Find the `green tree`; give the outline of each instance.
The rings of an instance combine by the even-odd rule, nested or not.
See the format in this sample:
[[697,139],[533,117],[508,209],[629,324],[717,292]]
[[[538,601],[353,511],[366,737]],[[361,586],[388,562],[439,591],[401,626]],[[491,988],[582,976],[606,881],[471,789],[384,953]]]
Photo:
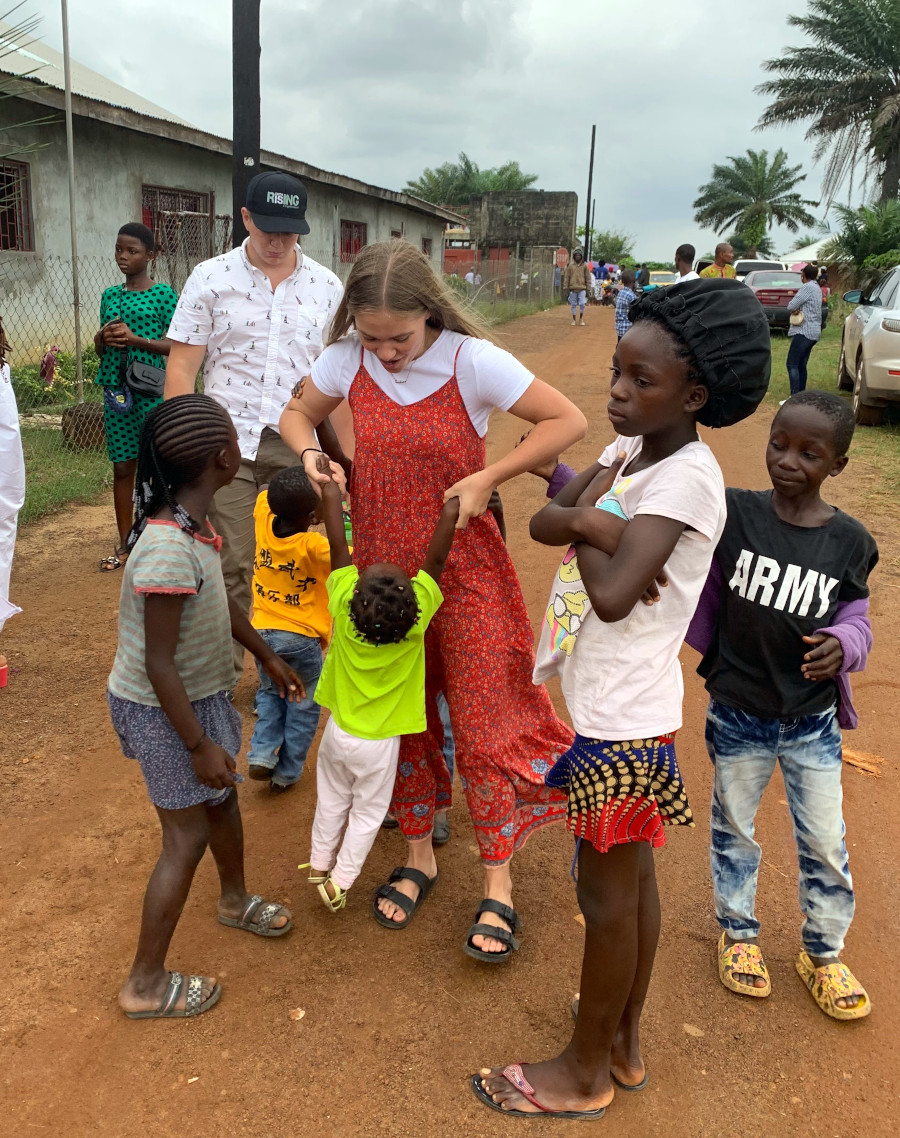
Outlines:
[[861,161],[867,178],[880,181],[880,201],[896,198],[900,189],[900,4],[895,0],[811,0],[806,15],[788,17],[788,24],[805,32],[811,42],[798,47],[785,48],[781,57],[763,62],[764,70],[777,76],[756,88],[758,93],[775,97],[758,122],[757,129],[809,121],[806,137],[816,143],[815,160],[828,156],[822,190],[823,199],[829,204],[844,180],[851,177]]
[[770,162],[767,150],[755,151],[748,149],[745,155],[727,158],[728,164],[714,164],[710,181],[699,188],[699,195],[693,204],[695,221],[712,228],[720,235],[732,226],[742,235],[747,246],[746,255],[753,258],[766,234],[776,222],[796,233],[801,225],[814,225],[815,219],[805,207],[817,204],[803,199],[794,187],[806,177],[799,173],[801,166],[789,166],[786,152],[779,147]]
[[771,237],[765,233],[762,238],[756,241],[752,253],[750,243],[745,235],[739,232],[734,232],[725,239],[731,244],[736,258],[752,258],[775,259],[775,249]]
[[[593,260],[620,264],[633,253],[635,239],[633,235],[615,230],[611,231],[592,230],[591,243],[591,256]],[[576,230],[577,237],[584,238],[585,229],[583,225]]]
[[860,285],[865,286],[886,267],[892,267],[900,262],[900,200],[894,199],[883,203],[855,208],[839,205],[833,207],[838,220],[838,227],[828,244],[821,250],[820,259],[827,261],[850,261],[855,266]]
[[530,189],[537,180],[538,176],[524,173],[516,161],[509,161],[500,166],[483,170],[464,152],[460,152],[457,162],[447,162],[436,168],[426,168],[418,178],[408,181],[404,188],[404,192],[434,204],[453,205],[467,205],[471,195],[495,191],[513,191]]

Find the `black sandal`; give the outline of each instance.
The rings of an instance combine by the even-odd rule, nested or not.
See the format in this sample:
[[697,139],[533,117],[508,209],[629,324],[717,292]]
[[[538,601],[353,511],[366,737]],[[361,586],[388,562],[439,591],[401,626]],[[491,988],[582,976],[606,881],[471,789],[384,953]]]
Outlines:
[[[406,928],[419,908],[436,884],[439,874],[430,879],[425,873],[410,867],[396,867],[391,875],[388,882],[377,889],[373,897],[373,916],[380,925],[391,930],[400,930]],[[382,897],[401,908],[406,915],[402,921],[398,922],[386,917],[378,907],[378,902]],[[394,883],[404,879],[412,881],[419,886],[419,896],[413,900],[393,887]]]
[[[513,953],[519,949],[519,942],[514,935],[521,927],[516,911],[511,907],[491,898],[482,901],[476,914],[476,923],[469,928],[463,949],[466,954],[477,960],[490,963],[500,963],[509,960]],[[506,946],[504,951],[498,953],[485,951],[474,946],[472,941],[475,935],[489,937],[498,940]],[[490,912],[499,916],[510,925],[510,930],[491,924],[478,923],[478,918],[484,912]]]

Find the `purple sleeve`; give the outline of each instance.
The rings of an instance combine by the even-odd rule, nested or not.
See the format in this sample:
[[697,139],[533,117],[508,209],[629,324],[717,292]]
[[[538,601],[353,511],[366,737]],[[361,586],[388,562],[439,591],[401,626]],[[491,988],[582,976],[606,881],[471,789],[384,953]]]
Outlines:
[[704,656],[712,641],[715,631],[721,604],[721,595],[723,583],[721,568],[714,558],[706,581],[685,638],[686,643]]
[[576,471],[569,465],[561,462],[557,466],[548,484],[547,495],[548,499],[553,499],[576,475]]
[[832,636],[841,644],[843,659],[841,669],[835,679],[838,690],[838,722],[843,729],[855,729],[858,725],[858,715],[853,704],[849,673],[864,670],[873,641],[871,626],[868,618],[869,602],[867,598],[837,604],[833,626],[817,630],[820,634]]

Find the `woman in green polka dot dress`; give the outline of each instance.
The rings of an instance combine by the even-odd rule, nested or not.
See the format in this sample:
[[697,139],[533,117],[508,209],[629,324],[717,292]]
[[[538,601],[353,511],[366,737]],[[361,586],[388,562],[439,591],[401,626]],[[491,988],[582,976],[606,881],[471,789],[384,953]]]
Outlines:
[[126,387],[124,378],[127,367],[135,360],[164,369],[171,344],[165,337],[177,303],[177,294],[168,284],[153,282],[147,271],[156,250],[153,235],[149,228],[139,223],[128,223],[119,230],[115,248],[116,263],[125,277],[124,283],[107,288],[102,295],[100,310],[101,328],[93,339],[100,363],[96,382],[104,387],[104,419],[108,453],[114,470],[114,505],[119,538],[114,555],[101,559],[100,568],[106,571],[118,569],[126,558],[125,541],[132,524],[134,483],[141,430],[145,417],[161,400],[136,393]]

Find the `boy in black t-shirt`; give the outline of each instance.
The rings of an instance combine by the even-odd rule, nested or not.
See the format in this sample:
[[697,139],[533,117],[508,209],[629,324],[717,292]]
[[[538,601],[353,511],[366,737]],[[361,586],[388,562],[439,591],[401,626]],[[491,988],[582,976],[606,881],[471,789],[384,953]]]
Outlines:
[[863,669],[871,642],[867,579],[878,558],[876,543],[862,524],[821,500],[820,485],[844,470],[855,421],[849,404],[835,395],[808,390],[787,400],[773,420],[766,456],[772,491],[727,490],[728,517],[707,586],[687,638],[704,655],[698,669],[711,696],[706,729],[707,747],[715,768],[711,823],[711,861],[717,919],[724,930],[718,945],[719,976],[728,989],[757,998],[769,995],[772,986],[759,948],[755,901],[761,850],[754,838],[755,815],[777,760],[781,766],[799,852],[803,948],[795,966],[821,1009],[836,1020],[860,1019],[872,1010],[866,992],[839,958],[855,909],[841,810],[841,727],[856,727],[847,672]]

